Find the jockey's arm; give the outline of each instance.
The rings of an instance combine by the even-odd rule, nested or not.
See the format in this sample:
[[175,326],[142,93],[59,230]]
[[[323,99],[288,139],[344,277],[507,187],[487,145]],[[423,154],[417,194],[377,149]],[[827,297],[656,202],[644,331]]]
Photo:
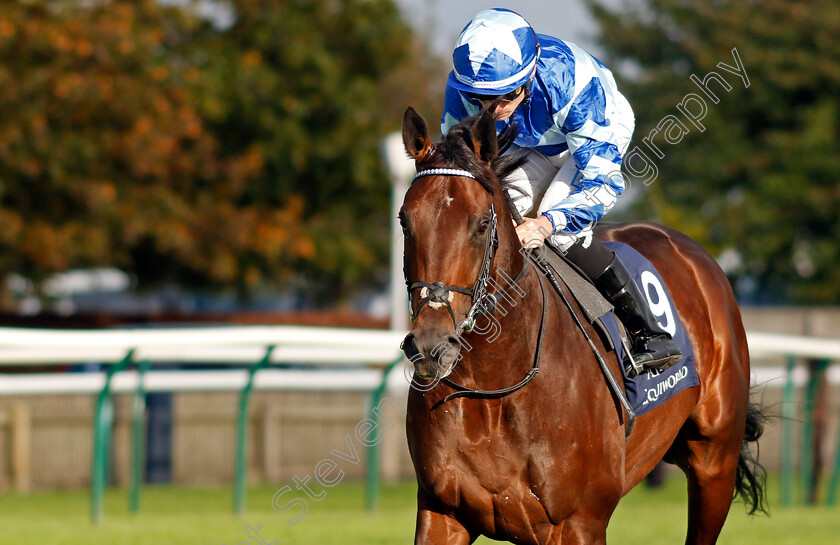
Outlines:
[[598,222],[615,204],[625,188],[624,180],[620,173],[621,157],[617,146],[610,142],[599,141],[592,138],[569,133],[567,139],[571,158],[578,170],[569,195],[561,201],[553,205],[543,213],[552,225],[551,233],[577,234]]
[[[578,235],[583,231],[588,231],[613,207],[625,188],[620,172],[620,157],[615,146],[608,143],[601,143],[588,138],[578,139],[573,137],[568,139],[571,156],[569,160],[574,160],[578,171],[572,184],[570,193],[561,201],[552,205],[535,218],[524,218],[524,223],[517,227],[517,233],[523,246],[540,246],[545,238],[554,234]],[[612,162],[611,157],[616,157],[618,162]],[[581,141],[583,145],[575,145]]]

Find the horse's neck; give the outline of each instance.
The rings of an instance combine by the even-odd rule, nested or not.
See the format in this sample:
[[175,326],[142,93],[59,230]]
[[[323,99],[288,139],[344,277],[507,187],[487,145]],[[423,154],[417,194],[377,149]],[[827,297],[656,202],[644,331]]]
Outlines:
[[[522,268],[527,266],[524,261],[510,260],[510,267],[496,269],[490,281],[491,292],[497,294],[498,302],[494,312],[482,316],[477,320],[476,327],[471,334],[463,338],[462,347],[466,364],[458,367],[458,375],[464,379],[470,379],[484,389],[503,388],[520,381],[533,364],[543,313],[543,291],[540,286],[539,271],[531,264],[529,272],[517,282],[513,283]],[[513,266],[516,270],[510,271]]]

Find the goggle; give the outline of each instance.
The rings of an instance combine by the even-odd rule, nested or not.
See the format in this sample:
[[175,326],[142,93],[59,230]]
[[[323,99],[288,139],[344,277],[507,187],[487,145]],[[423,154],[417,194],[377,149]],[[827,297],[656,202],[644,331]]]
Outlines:
[[498,99],[504,102],[509,102],[514,100],[522,94],[526,90],[526,85],[522,85],[516,89],[500,96],[498,95],[486,95],[468,92],[464,92],[468,97],[479,102],[492,101]]

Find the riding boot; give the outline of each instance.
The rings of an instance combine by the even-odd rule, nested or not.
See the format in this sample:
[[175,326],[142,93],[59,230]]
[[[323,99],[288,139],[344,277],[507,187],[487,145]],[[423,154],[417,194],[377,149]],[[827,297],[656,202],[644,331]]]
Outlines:
[[614,307],[617,316],[625,326],[630,337],[633,359],[637,371],[642,367],[653,370],[663,370],[679,362],[682,356],[680,351],[670,334],[661,329],[651,311],[646,299],[626,268],[616,255],[607,267],[593,281],[594,285]]

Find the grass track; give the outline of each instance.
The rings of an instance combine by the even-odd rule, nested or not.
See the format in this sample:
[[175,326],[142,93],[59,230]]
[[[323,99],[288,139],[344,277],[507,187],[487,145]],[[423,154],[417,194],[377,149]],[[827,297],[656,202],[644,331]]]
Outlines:
[[[0,545],[245,545],[257,545],[255,540],[249,540],[243,527],[261,525],[260,535],[266,543],[312,545],[359,545],[410,544],[413,538],[415,485],[411,483],[385,486],[381,493],[379,511],[367,514],[362,508],[363,488],[360,483],[342,483],[329,491],[321,502],[309,501],[309,512],[299,524],[290,526],[283,522],[297,512],[277,513],[271,509],[271,498],[277,487],[252,487],[249,492],[247,513],[240,519],[230,513],[231,488],[146,487],[143,492],[141,511],[137,514],[127,513],[127,493],[118,489],[107,492],[104,522],[97,528],[88,523],[88,497],[85,491],[37,493],[26,496],[11,494],[0,495]],[[734,503],[719,543],[738,545],[840,545],[840,507],[800,507],[783,509],[771,504],[771,516],[748,517],[741,503]],[[672,477],[662,489],[652,490],[639,487],[623,500],[611,522],[608,533],[609,543],[627,545],[674,545],[684,542],[686,501],[684,478]],[[769,493],[772,501],[779,495],[772,482]],[[477,543],[487,545],[491,540],[481,539]]]

